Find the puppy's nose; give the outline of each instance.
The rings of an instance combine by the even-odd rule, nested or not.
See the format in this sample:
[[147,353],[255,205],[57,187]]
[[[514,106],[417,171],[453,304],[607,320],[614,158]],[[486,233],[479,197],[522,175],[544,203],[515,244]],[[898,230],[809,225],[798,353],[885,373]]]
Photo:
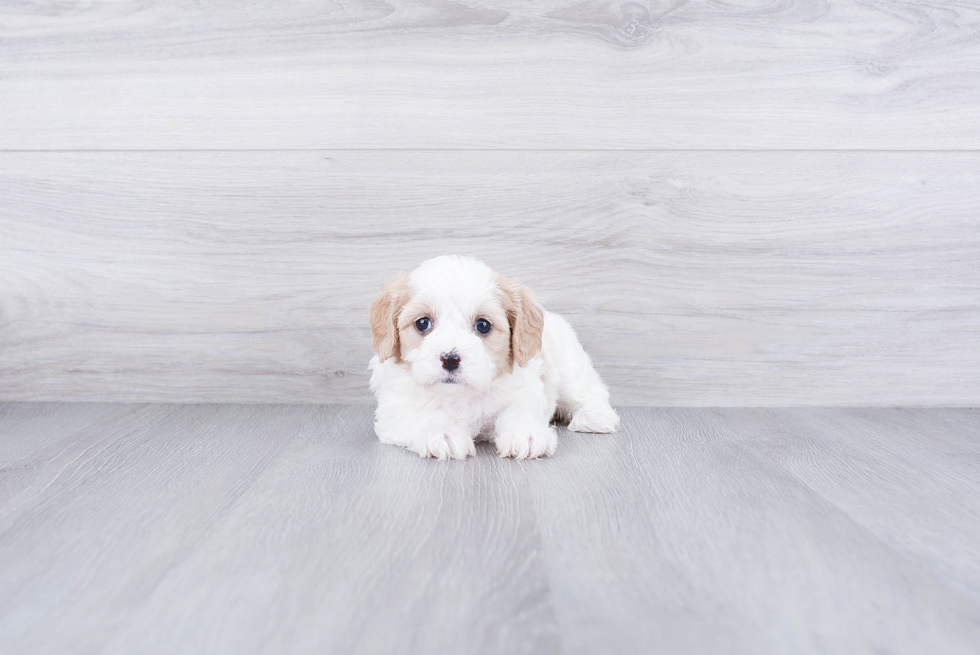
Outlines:
[[461,360],[457,352],[455,350],[441,355],[442,367],[448,371],[452,371],[458,368]]

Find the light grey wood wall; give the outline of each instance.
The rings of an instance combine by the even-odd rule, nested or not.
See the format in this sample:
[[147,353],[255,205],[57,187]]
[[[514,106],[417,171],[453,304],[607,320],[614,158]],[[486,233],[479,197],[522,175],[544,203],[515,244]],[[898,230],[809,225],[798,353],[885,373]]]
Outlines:
[[0,114],[5,122],[0,147],[24,149],[457,148],[746,148],[980,149],[980,9],[973,1],[897,2],[890,0],[539,0],[437,0],[234,2],[153,2],[92,0],[84,3],[5,3],[0,28]]
[[888,2],[549,2],[544,3],[312,3],[12,5],[0,7],[0,399],[292,402],[367,402],[365,365],[371,351],[365,309],[384,278],[437,253],[468,252],[529,283],[549,307],[570,317],[621,405],[975,405],[980,392],[980,7],[950,2],[899,5]]

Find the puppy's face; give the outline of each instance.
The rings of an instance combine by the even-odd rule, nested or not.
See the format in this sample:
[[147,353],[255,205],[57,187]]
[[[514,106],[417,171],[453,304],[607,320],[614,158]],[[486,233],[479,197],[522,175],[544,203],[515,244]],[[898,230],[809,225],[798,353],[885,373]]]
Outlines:
[[415,382],[423,386],[449,392],[465,390],[480,391],[487,389],[495,379],[512,371],[514,363],[524,365],[540,351],[544,311],[534,302],[526,288],[514,281],[500,277],[482,262],[468,257],[444,256],[427,261],[410,274],[397,276],[385,285],[371,307],[371,321],[375,349],[381,361],[391,358],[408,367]]

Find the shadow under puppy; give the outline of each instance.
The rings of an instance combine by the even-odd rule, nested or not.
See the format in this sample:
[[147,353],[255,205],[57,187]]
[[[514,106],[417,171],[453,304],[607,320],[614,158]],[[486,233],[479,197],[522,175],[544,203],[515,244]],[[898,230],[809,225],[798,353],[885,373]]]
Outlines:
[[375,355],[370,362],[370,386],[378,401],[375,430],[381,442],[402,446],[422,456],[443,459],[471,457],[475,452],[474,440],[492,440],[500,456],[522,459],[551,455],[556,447],[556,434],[550,420],[567,420],[571,431],[607,433],[616,431],[620,419],[609,403],[609,393],[569,324],[561,317],[542,308],[521,283],[498,275],[478,259],[454,255],[431,258],[409,274],[400,274],[385,284],[369,310]]

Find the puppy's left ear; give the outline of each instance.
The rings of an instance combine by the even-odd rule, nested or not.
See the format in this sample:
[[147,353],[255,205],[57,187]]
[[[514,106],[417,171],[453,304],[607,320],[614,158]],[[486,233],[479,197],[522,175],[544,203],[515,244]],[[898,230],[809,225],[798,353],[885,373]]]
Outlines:
[[517,364],[523,366],[541,352],[544,321],[544,310],[534,299],[529,289],[518,281],[498,276],[497,282],[502,294],[502,304],[507,315],[511,331],[511,349],[513,357]]
[[373,336],[373,347],[381,362],[393,357],[400,358],[400,343],[397,322],[401,310],[407,302],[408,296],[408,274],[399,274],[384,285],[370,307],[370,320]]

